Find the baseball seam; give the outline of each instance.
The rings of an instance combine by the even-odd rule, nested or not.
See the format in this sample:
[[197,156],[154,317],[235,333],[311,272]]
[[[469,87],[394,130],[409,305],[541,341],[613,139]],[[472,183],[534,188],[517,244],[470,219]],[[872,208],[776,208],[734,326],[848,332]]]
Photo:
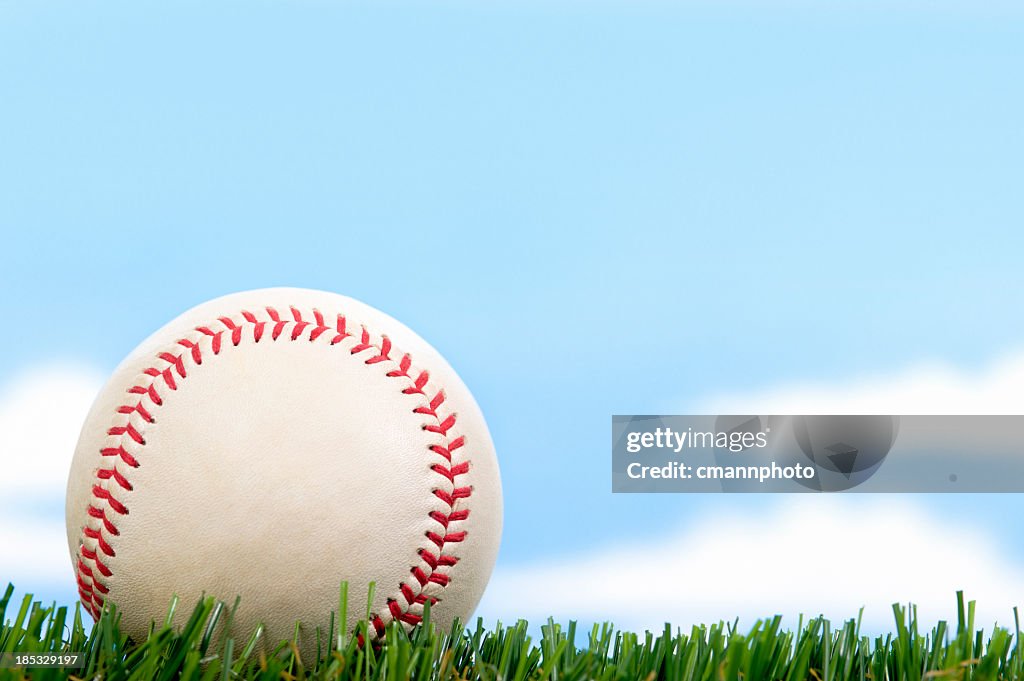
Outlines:
[[111,560],[117,555],[111,538],[120,535],[116,519],[129,513],[125,496],[135,490],[129,478],[131,471],[140,467],[147,426],[154,424],[167,391],[177,391],[192,369],[202,364],[205,357],[218,355],[229,346],[238,346],[248,331],[256,344],[264,339],[315,342],[323,337],[332,347],[347,348],[349,357],[377,351],[362,362],[369,367],[386,361],[392,368],[384,376],[403,380],[401,394],[422,399],[412,411],[424,417],[423,430],[438,436],[428,448],[435,460],[430,466],[439,484],[429,491],[446,506],[447,512],[432,510],[427,514],[438,530],[425,532],[425,545],[417,550],[420,562],[410,567],[410,579],[400,583],[396,594],[386,599],[387,613],[371,615],[371,623],[377,635],[382,635],[388,620],[396,619],[410,626],[421,622],[423,604],[439,602],[439,594],[451,582],[450,569],[460,562],[453,545],[464,541],[468,533],[460,527],[468,517],[472,486],[458,484],[457,479],[469,473],[470,461],[465,455],[465,437],[456,433],[457,413],[446,411],[444,390],[430,385],[430,372],[414,368],[411,356],[405,352],[396,360],[392,355],[397,353],[387,335],[373,336],[364,325],[355,333],[348,330],[348,319],[339,313],[332,327],[317,308],[312,310],[312,322],[295,307],[290,307],[291,319],[282,316],[275,308],[265,307],[266,320],[248,311],[241,311],[241,321],[225,315],[209,325],[195,327],[193,337],[176,340],[173,349],[157,353],[156,362],[143,371],[139,381],[127,390],[130,399],[116,409],[115,424],[107,430],[108,440],[99,452],[111,465],[97,469],[75,562],[75,571],[79,594],[86,609],[98,620],[109,590],[108,581],[112,575]]

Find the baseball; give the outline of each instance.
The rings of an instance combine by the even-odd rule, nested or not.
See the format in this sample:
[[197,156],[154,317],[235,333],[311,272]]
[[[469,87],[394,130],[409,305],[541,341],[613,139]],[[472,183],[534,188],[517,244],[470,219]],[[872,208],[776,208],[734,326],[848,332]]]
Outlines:
[[468,619],[481,597],[495,562],[501,533],[502,499],[498,465],[485,421],[469,390],[439,353],[409,329],[378,310],[342,295],[312,290],[279,288],[244,292],[218,298],[187,311],[150,336],[120,364],[98,396],[85,421],[70,470],[66,509],[68,543],[81,602],[95,618],[109,602],[121,612],[122,629],[136,640],[145,639],[151,621],[162,623],[173,595],[180,598],[179,623],[204,594],[232,602],[241,597],[232,632],[243,637],[262,622],[267,644],[292,637],[296,621],[306,642],[312,639],[318,626],[326,634],[342,580],[349,584],[348,628],[365,614],[369,583],[376,582],[370,624],[378,636],[392,619],[415,626],[429,600],[432,618],[442,626],[457,616]]

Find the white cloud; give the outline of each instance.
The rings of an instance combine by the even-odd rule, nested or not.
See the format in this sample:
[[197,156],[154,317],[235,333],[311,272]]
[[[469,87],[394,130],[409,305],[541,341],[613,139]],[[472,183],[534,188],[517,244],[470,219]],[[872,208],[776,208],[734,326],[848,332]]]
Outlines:
[[0,546],[6,547],[0,554],[0,592],[9,580],[19,589],[32,590],[41,598],[40,590],[50,588],[54,585],[64,585],[68,591],[75,584],[68,550],[64,525],[61,519],[42,520],[35,518],[16,515],[7,519],[0,527]]
[[99,373],[81,366],[67,364],[44,367],[26,372],[0,386],[0,460],[3,466],[0,481],[0,498],[5,507],[21,508],[57,505],[62,508],[67,474],[81,427],[90,406],[103,382]]
[[661,628],[666,621],[679,626],[739,618],[746,626],[758,618],[781,613],[792,627],[798,615],[824,614],[835,622],[848,619],[865,606],[864,625],[868,631],[892,631],[892,603],[915,603],[924,622],[955,618],[955,590],[965,590],[967,598],[978,600],[978,625],[1012,624],[1012,605],[1024,605],[1024,570],[1003,555],[994,536],[970,524],[951,524],[928,513],[923,506],[900,498],[852,500],[839,497],[786,497],[775,511],[753,515],[738,511],[695,518],[691,527],[662,538],[606,546],[589,553],[560,560],[497,570],[479,611],[484,617],[507,620],[553,616],[560,620],[612,621],[629,629]]
[[680,413],[747,414],[985,414],[1024,414],[1024,353],[1016,353],[1000,359],[983,371],[975,373],[965,372],[945,364],[934,363],[915,366],[893,375],[875,375],[840,383],[809,382],[788,384],[760,391],[712,396],[700,401]]
[[89,408],[102,383],[99,373],[81,366],[56,364],[26,372],[0,386],[0,506],[4,519],[0,529],[0,590],[11,580],[19,590],[28,590],[44,600],[55,598],[63,603],[72,602],[74,582],[67,548],[62,510],[68,471],[81,426]]
[[[694,518],[690,525],[666,536],[645,538],[599,547],[583,555],[498,570],[481,606],[481,615],[504,619],[547,617],[596,621],[611,619],[628,629],[660,628],[666,620],[678,625],[740,618],[747,624],[760,617],[783,614],[792,626],[798,614],[824,614],[835,621],[850,618],[865,606],[865,625],[877,632],[892,630],[892,603],[914,602],[925,622],[953,617],[957,589],[978,602],[978,624],[1012,624],[1012,605],[1024,606],[1024,567],[1003,552],[995,535],[974,519],[953,524],[934,515],[921,497],[794,496],[773,497],[777,505],[768,513],[739,510]],[[970,373],[937,363],[916,366],[890,376],[878,375],[845,382],[791,384],[754,392],[714,396],[687,406],[680,413],[805,414],[1024,414],[1024,352],[998,360],[982,372]],[[975,519],[987,518],[980,508]]]

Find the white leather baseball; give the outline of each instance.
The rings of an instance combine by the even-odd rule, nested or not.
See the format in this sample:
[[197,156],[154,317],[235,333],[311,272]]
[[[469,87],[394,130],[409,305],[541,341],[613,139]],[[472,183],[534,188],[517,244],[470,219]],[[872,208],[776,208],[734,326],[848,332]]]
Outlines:
[[268,643],[291,637],[297,620],[309,642],[317,625],[325,632],[343,579],[350,585],[349,628],[363,614],[369,582],[376,582],[372,624],[378,633],[393,618],[410,625],[419,621],[425,600],[432,599],[432,618],[443,625],[456,616],[468,619],[482,595],[495,561],[501,533],[502,503],[498,465],[485,421],[469,391],[446,361],[414,332],[374,308],[334,293],[284,288],[251,291],[225,296],[193,308],[157,331],[121,363],[96,400],[83,427],[70,473],[66,510],[68,541],[82,602],[95,617],[107,601],[117,604],[125,633],[144,639],[151,620],[161,622],[175,593],[186,612],[205,593],[231,602],[241,596],[234,632],[249,632],[262,621]]

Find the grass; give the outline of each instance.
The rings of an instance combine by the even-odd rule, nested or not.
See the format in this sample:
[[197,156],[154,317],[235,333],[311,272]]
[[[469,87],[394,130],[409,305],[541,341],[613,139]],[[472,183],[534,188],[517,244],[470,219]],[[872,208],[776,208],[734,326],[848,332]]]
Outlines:
[[[352,632],[318,632],[319,656],[302,660],[294,641],[282,641],[271,654],[260,653],[259,631],[245,641],[226,638],[214,647],[211,633],[217,623],[229,623],[234,608],[208,597],[197,604],[185,626],[176,631],[168,622],[178,604],[173,602],[166,622],[154,624],[146,641],[135,643],[119,632],[117,611],[109,609],[95,626],[87,626],[79,608],[44,606],[27,595],[20,604],[12,603],[13,585],[0,598],[0,652],[40,653],[85,652],[85,667],[73,670],[33,668],[0,669],[0,680],[77,678],[110,681],[192,679],[204,681],[322,679],[549,680],[553,681],[670,679],[712,681],[801,680],[943,681],[1024,678],[1024,651],[1021,647],[1019,618],[1014,633],[997,627],[988,635],[974,627],[974,601],[965,604],[962,593],[957,594],[957,623],[954,631],[943,621],[927,632],[919,631],[915,608],[894,605],[895,633],[873,638],[860,634],[859,616],[835,627],[823,618],[801,619],[795,630],[783,630],[780,617],[759,621],[744,633],[728,623],[696,626],[685,633],[667,626],[660,632],[638,634],[614,629],[609,623],[581,632],[572,621],[566,627],[548,619],[538,641],[529,634],[526,621],[486,629],[479,620],[472,628],[455,623],[446,634],[428,620],[409,632],[393,624],[379,645],[361,645],[368,630],[364,621]],[[343,585],[339,621],[345,621],[346,600]]]

